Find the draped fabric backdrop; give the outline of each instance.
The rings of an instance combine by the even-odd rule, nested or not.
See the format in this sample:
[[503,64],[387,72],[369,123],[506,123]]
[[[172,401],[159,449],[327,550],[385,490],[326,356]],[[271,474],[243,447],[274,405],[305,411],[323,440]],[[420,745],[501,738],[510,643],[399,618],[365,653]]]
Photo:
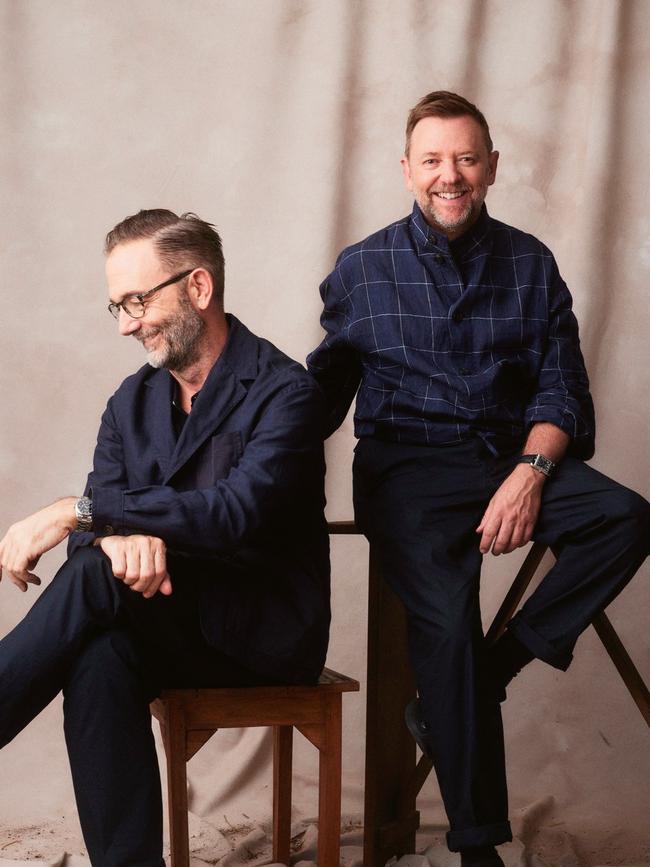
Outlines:
[[[650,217],[648,188],[650,5],[646,0],[181,0],[63,0],[0,0],[2,134],[0,441],[0,530],[56,497],[81,491],[90,464],[100,412],[121,379],[144,362],[140,345],[120,338],[107,312],[101,250],[104,233],[117,221],[145,206],[190,210],[216,223],[223,237],[227,264],[227,309],[300,361],[320,341],[318,285],[341,249],[411,210],[398,165],[407,110],[430,89],[454,89],[477,103],[487,116],[502,160],[487,202],[492,216],[536,234],[552,248],[574,297],[597,409],[598,443],[593,465],[650,497],[648,459]],[[530,864],[558,866],[649,863],[650,733],[591,629],[580,640],[574,664],[565,676],[537,662],[514,685],[504,710],[512,809],[519,841],[508,850],[515,865],[525,845]],[[84,864],[62,734],[62,704],[57,700],[0,754],[0,859],[37,858]],[[205,861],[240,846],[224,863],[245,863],[246,850],[262,861],[269,810],[269,738],[262,730],[221,732],[191,763],[194,846]],[[359,537],[333,539],[333,627],[329,664],[364,681],[367,547]],[[344,802],[348,847],[341,863],[357,863],[362,804],[364,693],[345,699]],[[650,679],[647,565],[608,612],[646,679]],[[328,518],[351,518],[351,419],[328,443]],[[298,848],[309,861],[316,808],[315,761],[309,748],[299,747],[296,772]],[[483,591],[485,620],[494,612],[524,553],[486,561]],[[33,587],[24,596],[5,580],[0,587],[0,635],[10,630],[41,592]],[[420,802],[423,822],[435,837],[445,823],[435,780],[429,780]],[[65,555],[60,548],[42,558],[40,574],[46,584]],[[430,862],[448,864],[437,849]]]

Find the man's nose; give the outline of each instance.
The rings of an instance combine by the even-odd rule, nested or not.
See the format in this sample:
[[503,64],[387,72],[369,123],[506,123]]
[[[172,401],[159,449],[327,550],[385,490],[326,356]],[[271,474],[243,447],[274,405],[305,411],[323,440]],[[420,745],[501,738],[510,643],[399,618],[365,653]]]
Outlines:
[[130,316],[120,307],[118,322],[120,335],[127,336],[134,334],[141,326],[140,321]]
[[439,177],[441,181],[447,184],[455,184],[462,180],[462,176],[455,161],[453,160],[445,160],[441,162],[439,169]]

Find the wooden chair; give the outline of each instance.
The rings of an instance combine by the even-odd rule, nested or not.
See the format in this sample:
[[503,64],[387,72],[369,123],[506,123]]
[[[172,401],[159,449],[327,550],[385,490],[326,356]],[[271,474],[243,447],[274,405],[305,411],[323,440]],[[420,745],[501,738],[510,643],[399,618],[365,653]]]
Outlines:
[[[404,723],[404,708],[416,694],[415,684],[410,673],[406,634],[406,619],[402,604],[381,578],[379,563],[371,547],[369,555],[367,698],[364,828],[364,867],[383,867],[389,858],[415,851],[415,834],[420,822],[415,801],[432,768],[430,760],[423,755],[417,764],[415,744]],[[650,693],[608,618],[601,612],[592,623],[615,666],[646,722],[650,727]],[[486,635],[488,641],[496,640],[514,613],[547,550],[545,546],[536,543],[531,548]],[[330,523],[330,534],[358,534],[358,530],[352,521]]]
[[186,763],[207,741],[218,728],[273,726],[273,861],[289,865],[291,807],[293,727],[297,729],[319,750],[319,809],[318,864],[322,867],[338,867],[340,846],[342,693],[359,689],[359,682],[326,668],[315,686],[292,686],[165,690],[151,705],[151,713],[160,723],[167,762],[172,867],[190,867]]

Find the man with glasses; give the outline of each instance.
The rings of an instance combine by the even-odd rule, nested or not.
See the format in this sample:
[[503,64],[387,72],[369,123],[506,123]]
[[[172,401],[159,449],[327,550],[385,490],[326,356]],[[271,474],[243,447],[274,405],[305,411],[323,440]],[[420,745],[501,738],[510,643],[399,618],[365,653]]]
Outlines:
[[220,238],[212,226],[190,213],[180,217],[167,210],[148,210],[123,220],[106,238],[106,269],[111,311],[122,335],[133,335],[146,350],[148,364],[124,382],[109,401],[102,418],[93,465],[83,497],[66,497],[13,525],[0,542],[0,570],[22,590],[40,582],[34,571],[40,555],[68,537],[68,559],[22,622],[0,642],[0,746],[7,743],[62,690],[66,738],[81,826],[93,866],[163,867],[161,787],[147,705],[163,687],[231,686],[315,682],[324,664],[329,624],[329,570],[327,530],[323,515],[322,399],[319,389],[302,367],[250,331],[223,307],[223,258]]

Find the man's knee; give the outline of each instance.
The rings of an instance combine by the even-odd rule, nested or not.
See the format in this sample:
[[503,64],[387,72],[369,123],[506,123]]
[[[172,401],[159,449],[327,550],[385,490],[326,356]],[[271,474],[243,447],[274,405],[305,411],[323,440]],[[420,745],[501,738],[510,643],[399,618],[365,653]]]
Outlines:
[[89,546],[76,550],[57,572],[51,586],[60,586],[61,590],[73,590],[91,601],[97,596],[103,600],[108,590],[109,595],[113,595],[117,581],[112,574],[110,562],[101,549],[95,546]]
[[84,629],[92,625],[105,628],[113,623],[120,608],[120,583],[112,574],[110,563],[101,550],[95,547],[88,547],[76,551],[61,567],[41,596],[34,607],[43,616],[60,620],[66,628]]
[[616,528],[617,532],[621,533],[629,543],[643,544],[647,553],[650,549],[650,503],[637,493],[627,488],[621,486],[613,490],[603,502],[603,506],[607,523]]
[[461,606],[450,604],[445,608],[438,607],[427,612],[420,612],[417,617],[411,617],[411,642],[418,657],[433,660],[437,659],[462,660],[472,656],[482,636],[478,607],[470,605]]

